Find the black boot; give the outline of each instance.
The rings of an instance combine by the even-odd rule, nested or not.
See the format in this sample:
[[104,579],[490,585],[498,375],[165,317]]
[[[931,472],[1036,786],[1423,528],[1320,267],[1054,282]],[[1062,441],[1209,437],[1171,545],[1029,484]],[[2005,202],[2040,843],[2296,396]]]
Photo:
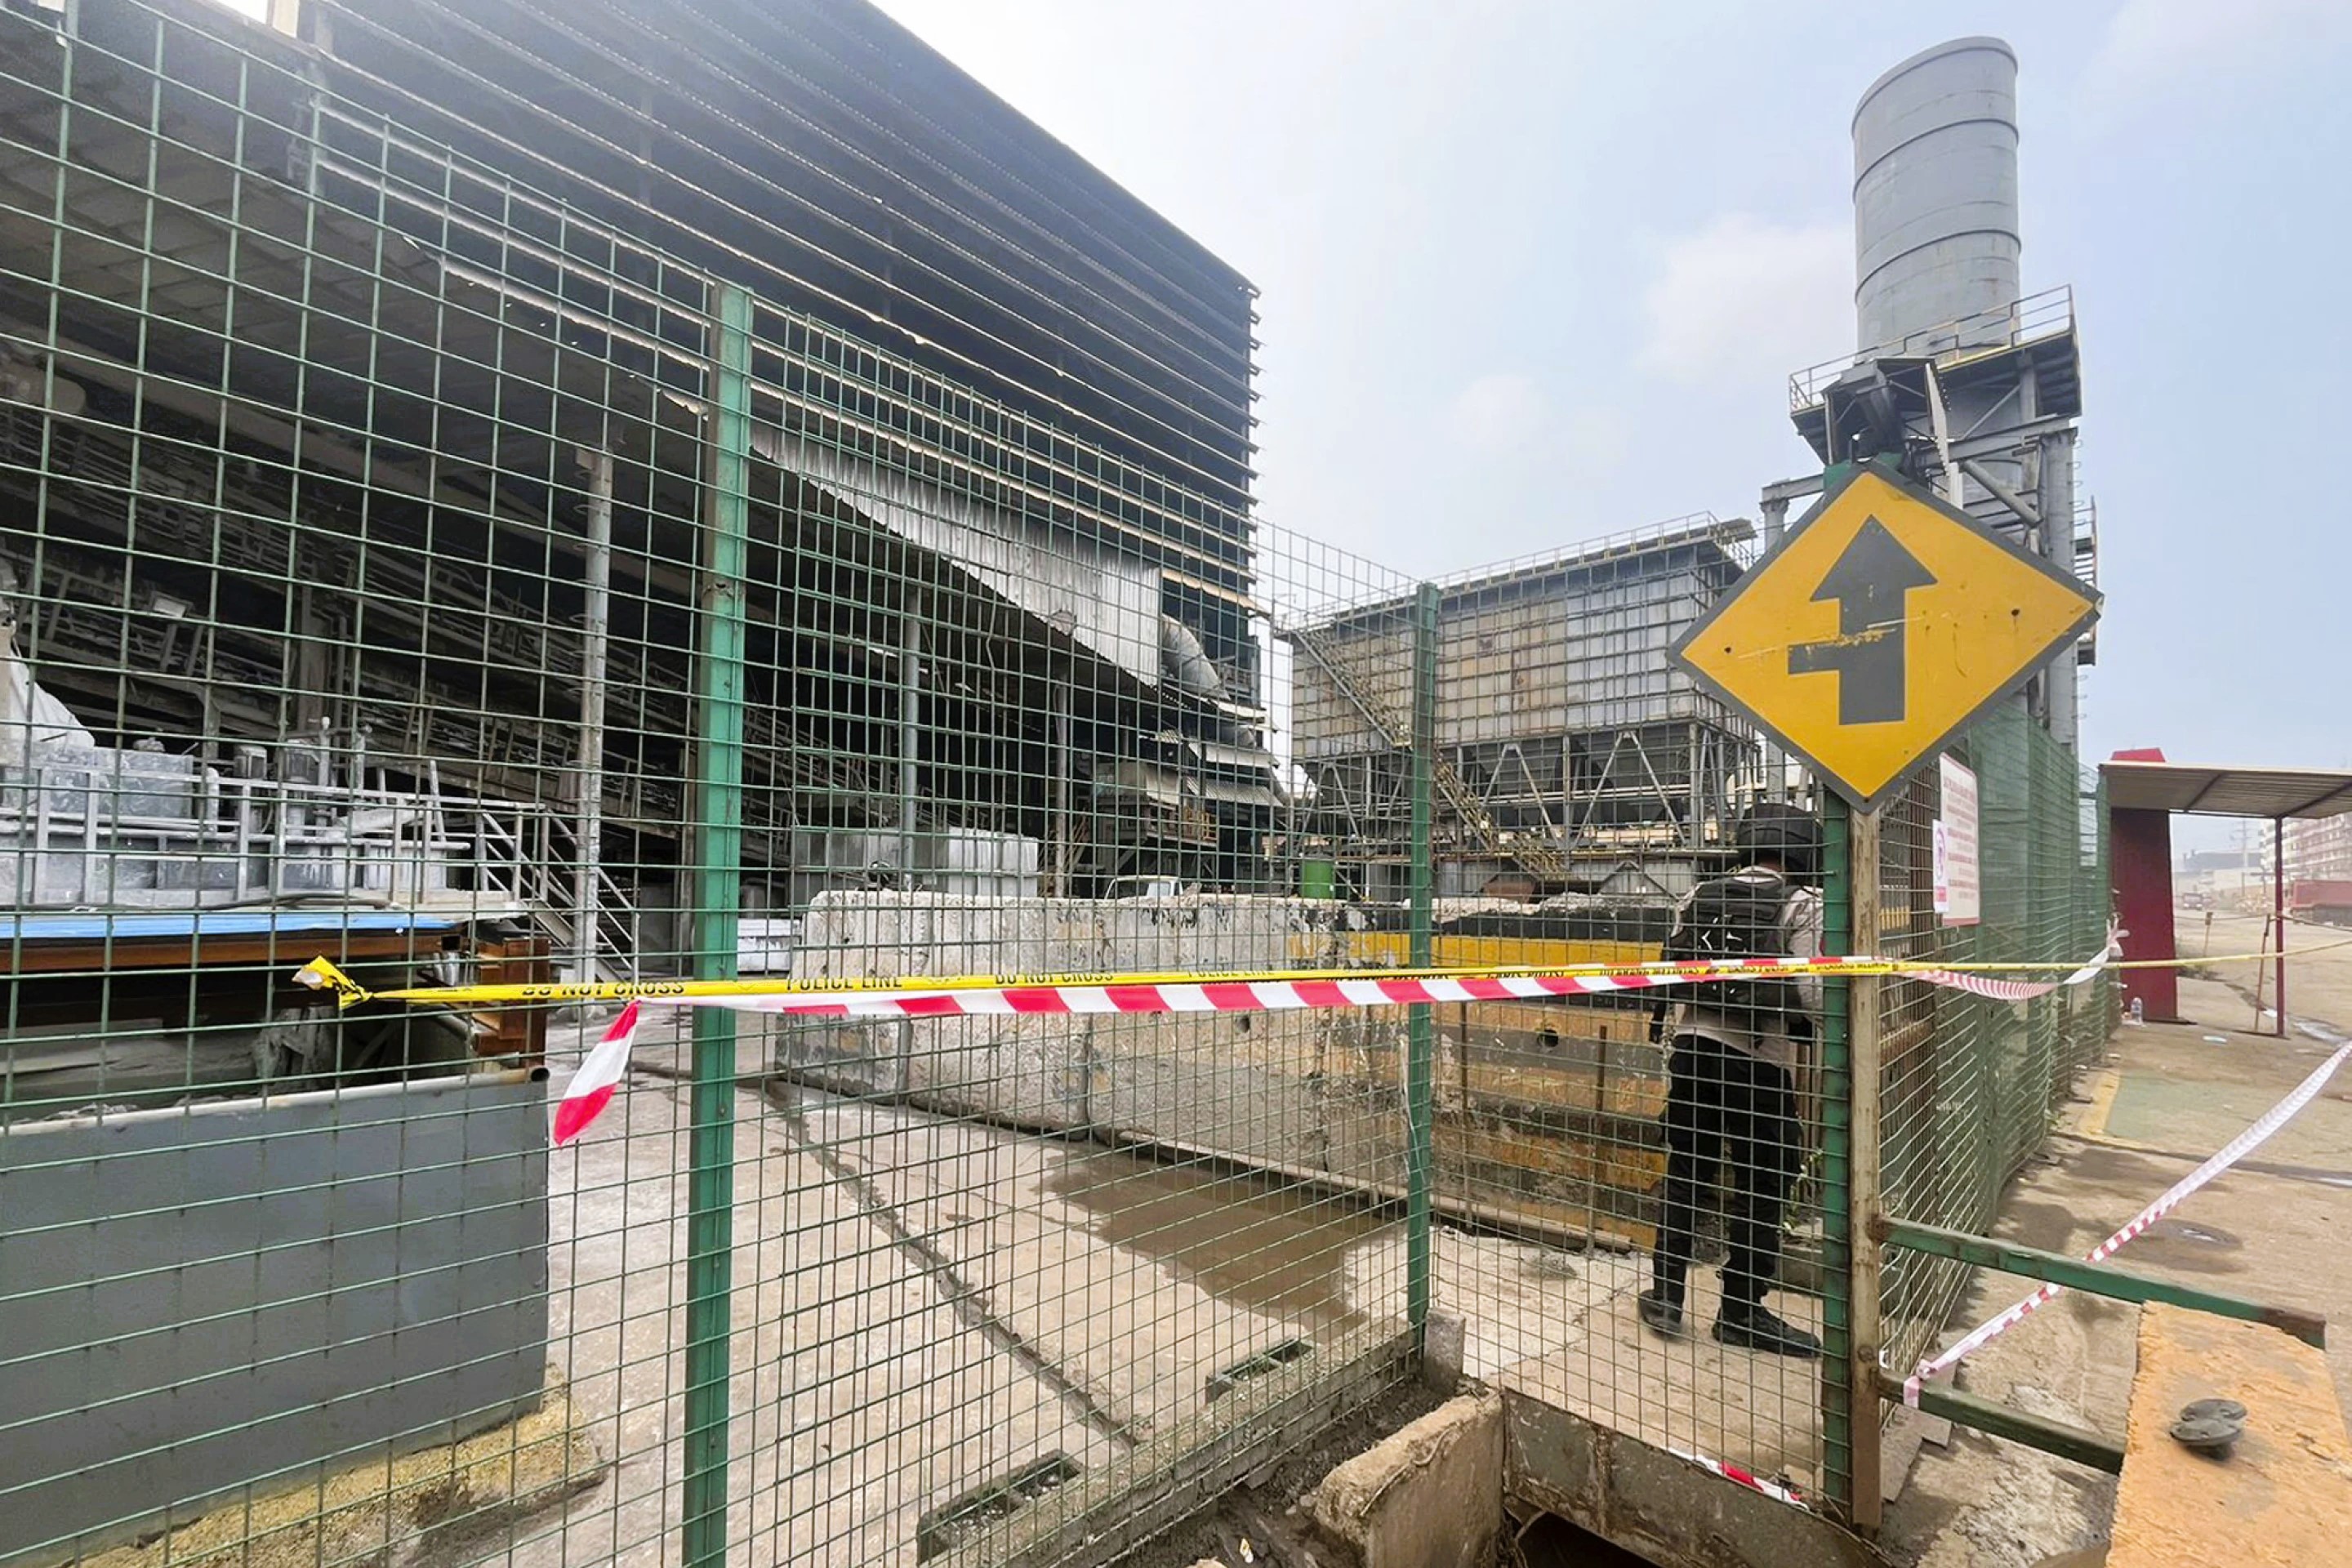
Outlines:
[[1759,1304],[1737,1302],[1727,1298],[1721,1305],[1713,1331],[1713,1339],[1727,1347],[1811,1359],[1821,1354],[1821,1341],[1780,1319]]
[[1680,1338],[1684,1329],[1684,1309],[1679,1295],[1670,1296],[1654,1286],[1638,1298],[1638,1313],[1643,1323],[1656,1332],[1670,1338]]

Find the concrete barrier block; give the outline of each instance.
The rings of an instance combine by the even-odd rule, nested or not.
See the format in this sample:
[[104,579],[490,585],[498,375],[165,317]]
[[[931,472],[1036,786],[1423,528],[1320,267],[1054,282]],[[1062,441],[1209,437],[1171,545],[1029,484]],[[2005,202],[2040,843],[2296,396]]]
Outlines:
[[1503,1521],[1504,1429],[1502,1399],[1492,1393],[1459,1397],[1412,1422],[1364,1453],[1338,1466],[1303,1501],[1317,1528],[1359,1568],[1481,1568],[1491,1561]]
[[1425,1384],[1443,1393],[1458,1387],[1464,1375],[1466,1343],[1466,1325],[1463,1319],[1433,1313],[1425,1321],[1423,1341],[1423,1375]]
[[[1109,1016],[1036,1016],[798,1026],[776,1032],[779,1064],[822,1086],[856,1093],[904,1093],[925,1109],[1055,1130],[1092,1129],[1220,1153],[1239,1161],[1357,1182],[1401,1182],[1401,1123],[1394,1106],[1402,1020],[1393,1014],[1341,1012]],[[1264,971],[1299,962],[1299,944],[1320,948],[1335,914],[1290,900],[1215,896],[1154,900],[980,900],[940,894],[835,890],[812,902],[794,970],[806,977],[1154,970],[1198,973]]]

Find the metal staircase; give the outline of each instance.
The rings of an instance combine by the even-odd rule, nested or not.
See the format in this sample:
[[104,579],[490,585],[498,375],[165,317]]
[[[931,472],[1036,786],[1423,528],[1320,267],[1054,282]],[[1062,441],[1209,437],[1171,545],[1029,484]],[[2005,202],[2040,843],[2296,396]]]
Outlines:
[[[541,813],[521,827],[536,842],[523,843],[493,820],[485,817],[480,829],[499,858],[513,863],[534,924],[550,937],[559,968],[570,962],[578,952],[578,917],[575,881],[582,854],[572,822],[559,814]],[[595,872],[598,886],[592,977],[598,980],[624,980],[639,978],[642,939],[635,899],[600,865]]]
[[[1568,880],[1569,859],[1548,839],[1509,831],[1499,826],[1466,781],[1433,743],[1430,746],[1433,781],[1437,793],[1466,837],[1479,850],[1510,859],[1541,882],[1557,886]],[[1413,743],[1410,713],[1401,713],[1379,695],[1375,685],[1364,680],[1321,630],[1300,628],[1285,634],[1296,648],[1307,654],[1324,671],[1339,693],[1366,718],[1388,746],[1408,752]]]

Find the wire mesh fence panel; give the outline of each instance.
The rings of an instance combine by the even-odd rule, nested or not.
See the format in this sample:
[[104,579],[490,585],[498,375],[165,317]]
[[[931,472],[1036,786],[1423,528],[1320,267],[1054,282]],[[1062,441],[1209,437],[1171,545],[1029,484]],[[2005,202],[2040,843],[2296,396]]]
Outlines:
[[[1651,1444],[1735,1465],[1817,1494],[1826,1486],[1818,1350],[1822,1080],[1812,1037],[1822,985],[1811,980],[1743,987],[1708,986],[1659,1004],[1655,991],[1519,1003],[1468,1002],[1435,1009],[1436,1311],[1462,1321],[1469,1371]],[[1420,637],[1433,674],[1423,718],[1431,742],[1433,952],[1440,964],[1609,965],[1684,955],[1821,952],[1820,820],[1786,805],[1786,779],[1767,777],[1750,731],[1680,674],[1666,652],[1751,559],[1749,525],[1704,517],[1444,581],[1429,593]],[[1415,649],[1405,602],[1338,617],[1316,639],[1323,669],[1299,687],[1298,734],[1339,854],[1339,879],[1376,895],[1412,823],[1399,794],[1377,787],[1401,724],[1373,721],[1377,701],[1347,689],[1352,668],[1400,701]]]
[[[1212,393],[1163,322],[1165,363],[1106,370],[1062,407],[987,395],[919,363],[733,282],[518,175],[518,145],[373,79],[323,89],[310,58],[223,14],[121,3],[5,17],[5,521],[12,969],[0,1149],[0,1556],[105,1563],[1077,1560],[1188,1510],[1342,1411],[1408,1382],[1406,1014],[1392,1008],[855,1020],[661,1005],[671,978],[770,977],[840,985],[936,975],[1195,975],[1391,963],[1412,942],[1403,905],[1344,902],[1297,738],[1292,678],[1318,624],[1411,588],[1358,558],[1256,525]],[[349,1010],[290,977],[317,957],[372,993],[422,983],[644,982],[634,1009],[367,1002]],[[547,1087],[630,1019],[635,1051],[603,1116],[550,1152]]]
[[[2014,703],[1995,710],[1969,730],[1947,760],[1917,774],[1886,813],[1880,893],[1887,928],[1877,949],[1893,957],[1941,962],[2042,965],[2017,977],[2046,985],[2100,954],[2109,938],[2104,803],[2075,759]],[[2115,1019],[2110,983],[2103,975],[2016,1001],[1972,994],[1896,976],[1882,984],[1883,1198],[1888,1214],[1906,1219],[1977,1233],[1991,1227],[2006,1184],[2044,1144],[2057,1112],[2082,1071],[2100,1055]],[[1889,1248],[1884,1261],[1885,1363],[1899,1372],[1933,1350],[1970,1278],[1967,1266],[1922,1253]],[[1933,837],[1963,816],[1978,861],[1974,906],[1954,918],[1933,867]],[[1956,782],[1965,798],[1948,797]]]
[[[92,1563],[1091,1562],[1177,1519],[1361,1405],[1406,1412],[1429,1313],[1463,1321],[1465,1368],[1649,1443],[1845,1496],[1842,994],[1814,981],[1398,1007],[1351,974],[1856,950],[1950,958],[2069,958],[2104,930],[2104,821],[2063,752],[2021,721],[1979,731],[1984,922],[1972,933],[1935,919],[1932,782],[1888,817],[1877,931],[1848,931],[1810,785],[1675,668],[1666,650],[1752,559],[1749,525],[1706,516],[1425,584],[1257,520],[1250,508],[1247,287],[1138,207],[1038,201],[1036,171],[879,128],[855,7],[792,27],[752,12],[319,4],[300,41],[181,0],[90,0],[0,16],[0,820],[12,871],[0,1155],[0,1560]],[[2103,994],[2012,1007],[1896,979],[1885,986],[1887,1200],[1897,1212],[1975,1226],[2105,1027]],[[1934,1333],[1957,1284],[1896,1269],[1886,1294],[1909,1342]],[[772,103],[742,71],[829,71],[840,101]],[[646,82],[685,59],[665,111],[586,81]],[[686,1005],[685,983],[735,981],[740,1006]],[[1000,979],[984,1013],[940,979]]]
[[[1397,1011],[1125,1013],[1076,1011],[917,1022],[777,1019],[757,1047],[772,1073],[744,1132],[793,1157],[780,1188],[761,1193],[760,1234],[798,1237],[818,1223],[836,1231],[779,1254],[773,1285],[783,1361],[751,1398],[753,1452],[789,1451],[782,1492],[755,1486],[753,1528],[781,1551],[816,1517],[862,1561],[913,1540],[925,1550],[1100,1556],[1104,1537],[1189,1512],[1303,1420],[1302,1394],[1345,1384],[1359,1401],[1404,1376],[1402,1015]],[[856,845],[826,881],[793,899],[796,979],[1022,974],[1033,982],[1342,969],[1387,962],[1312,865],[1282,705],[1264,694],[1313,608],[1392,592],[1398,581],[1351,556],[1261,527],[1207,616],[1179,615],[1164,571],[1136,549],[1071,542],[1097,570],[1079,595],[1040,552],[992,591],[940,563],[893,586],[919,608],[877,646],[912,658],[886,670],[913,735],[912,824],[841,825]],[[882,510],[916,477],[887,472],[843,483],[852,503]]]
[[[1994,1026],[1985,1013],[2001,1004],[1895,975],[1880,985],[1882,1199],[1887,1213],[1972,1229],[1989,1224],[2002,1173],[1984,1123],[1998,1076],[1984,1042]],[[1935,907],[1934,835],[1943,818],[1948,767],[1940,761],[1915,775],[1885,811],[1879,886],[1882,930],[1864,945],[1894,958],[1963,962],[1976,958],[1978,923],[1949,924]],[[1908,1365],[1923,1343],[1939,1331],[1965,1275],[1958,1267],[1916,1254],[1890,1252],[1882,1283],[1883,1341],[1889,1363]],[[1962,745],[1969,763],[1980,760],[1978,746]]]
[[[2087,952],[2107,942],[2115,919],[2109,841],[2109,817],[2104,781],[2090,773],[2078,781],[2077,866],[2074,908],[2074,943],[2078,950]],[[2076,991],[2069,999],[2067,1062],[2071,1072],[2078,1073],[2102,1060],[2118,1015],[2114,976],[2105,973]]]
[[674,964],[679,892],[646,870],[678,860],[704,437],[662,388],[679,357],[708,354],[704,282],[517,194],[449,153],[334,130],[295,65],[245,47],[234,17],[121,5],[6,17],[5,342],[5,554],[12,580],[5,810],[14,870],[1,1200],[1,1551],[41,1561],[390,1561],[482,1555],[545,1536],[558,1552],[662,1555],[673,1461],[667,1290],[607,1293],[597,1243],[634,1258],[667,1254],[668,1184],[629,1184],[548,1152],[544,1062],[569,1055],[581,1029],[536,1009],[337,1008],[290,977],[316,956],[378,987],[419,978],[544,984],[562,967],[627,975]]

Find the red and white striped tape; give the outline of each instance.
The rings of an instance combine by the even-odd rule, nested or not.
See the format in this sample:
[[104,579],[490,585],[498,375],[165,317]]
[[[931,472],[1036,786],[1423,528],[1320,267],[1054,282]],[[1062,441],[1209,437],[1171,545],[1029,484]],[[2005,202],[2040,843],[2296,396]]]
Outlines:
[[[2288,1095],[2231,1142],[2168,1190],[2085,1255],[2088,1262],[2098,1263],[2105,1260],[2280,1130],[2315,1097],[2352,1051],[2352,1042],[2338,1047]],[[1905,1383],[1905,1402],[1916,1407],[1924,1382],[1940,1374],[2063,1292],[2066,1287],[2047,1283],[1973,1331],[1938,1355],[1922,1361]]]
[[[1886,972],[1889,960],[1867,956],[1766,959],[1640,966],[1615,973],[1181,981],[1081,982],[1074,980],[950,987],[916,985],[829,991],[810,988],[661,994],[647,990],[631,1002],[632,1035],[635,1003],[678,1006],[714,1006],[816,1017],[880,1018],[1238,1012],[1538,1000],[1642,991],[1669,985],[1729,981],[1760,975]],[[2043,983],[2009,981],[1945,970],[1903,971],[1928,983],[2002,999],[2023,999],[2085,981],[2101,971],[2116,951],[2112,937],[2107,949],[2063,980]],[[594,1109],[572,1116],[574,1135],[608,1101],[619,1074],[604,1075],[625,1061],[626,1046],[606,1037],[566,1090],[565,1102],[600,1092]]]
[[556,1108],[552,1129],[552,1141],[558,1147],[578,1135],[605,1109],[625,1075],[640,1017],[640,1005],[634,1000],[626,1005],[599,1042],[582,1061]]
[[[1496,1002],[1632,992],[1668,985],[1734,980],[1763,974],[1884,971],[1890,961],[1870,956],[1811,958],[1758,958],[1729,963],[1647,966],[1619,973],[1437,977],[1036,984],[946,989],[915,987],[828,993],[804,991],[714,996],[645,996],[649,1003],[839,1017],[932,1017],[966,1016],[1199,1013]],[[2084,983],[2101,972],[2116,951],[2113,938],[2100,954],[2061,980],[2026,983],[1946,970],[1903,970],[1905,976],[1996,999],[2024,1000]]]
[[1937,985],[1997,1000],[2020,1001],[2034,999],[2063,988],[2084,984],[2100,973],[2122,953],[2120,928],[2110,923],[2104,946],[2096,955],[2060,980],[2039,982],[2004,979],[1990,975],[1938,969],[1910,972],[1910,976]]
[[1613,973],[1525,974],[1444,977],[1015,984],[951,989],[913,987],[824,993],[803,991],[713,996],[646,996],[646,1002],[836,1017],[940,1017],[1008,1015],[1162,1014],[1309,1009],[1528,1000],[1636,991],[1673,984],[1719,981],[1791,971],[1808,973],[1884,964],[1871,958],[1812,960],[1756,959],[1727,964],[1696,964]]
[[[886,1018],[1261,1011],[1532,999],[1626,991],[1805,967],[1806,960],[1758,958],[1732,965],[1692,965],[1632,973],[1401,979],[1235,981],[1185,983],[1010,985],[943,990],[919,987],[835,993],[796,991],[752,994],[646,996],[633,1000],[577,1070],[557,1108],[554,1142],[560,1145],[583,1131],[609,1103],[625,1071],[642,1002],[845,1018]],[[1849,958],[1849,965],[1874,962]]]
[[1696,1464],[1714,1474],[1780,1501],[1802,1509],[1810,1509],[1802,1496],[1792,1489],[1758,1477],[1741,1468],[1672,1447],[1667,1451],[1676,1457]]

